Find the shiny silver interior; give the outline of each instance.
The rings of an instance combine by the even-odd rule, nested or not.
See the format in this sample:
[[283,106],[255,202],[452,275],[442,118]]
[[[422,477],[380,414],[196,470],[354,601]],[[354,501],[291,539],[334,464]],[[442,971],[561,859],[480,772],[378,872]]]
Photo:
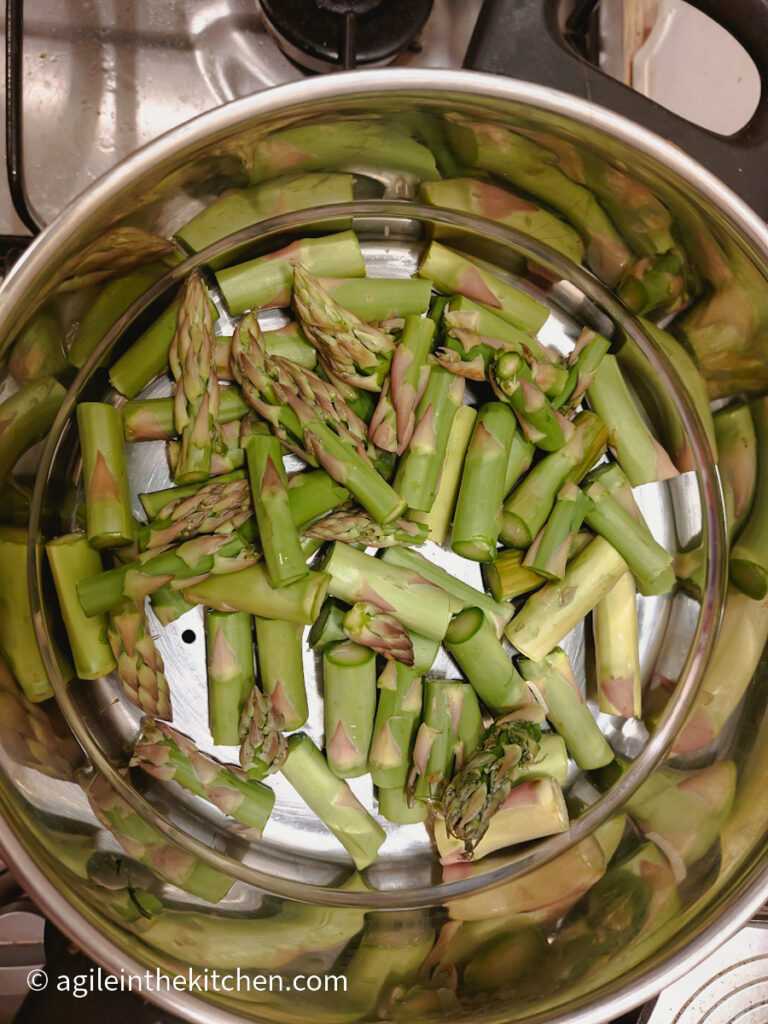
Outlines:
[[[119,222],[169,236],[215,194],[242,182],[243,155],[269,133],[299,120],[330,121],[341,116],[390,117],[416,108],[438,117],[459,112],[480,120],[548,131],[621,168],[649,186],[688,230],[688,258],[702,270],[702,291],[718,285],[705,277],[704,251],[715,247],[732,274],[764,283],[767,242],[764,228],[731,194],[670,146],[618,119],[553,92],[482,76],[387,71],[301,84],[241,101],[174,131],[100,181],[37,241],[4,285],[0,347],[6,351],[36,308],[53,300],[66,261]],[[758,678],[710,758],[735,757],[739,768],[739,788],[732,818],[722,829],[719,845],[678,888],[679,912],[626,942],[607,962],[595,952],[591,966],[565,984],[555,961],[542,963],[536,989],[490,986],[480,994],[458,990],[459,1004],[439,1011],[433,1007],[407,1019],[598,1022],[642,1000],[732,931],[766,896],[765,821],[761,800],[768,760],[760,725],[765,709]],[[152,940],[150,926],[121,918],[111,893],[88,877],[86,866],[93,852],[118,849],[94,819],[83,794],[62,766],[42,772],[34,757],[24,756],[0,727],[4,848],[8,857],[53,915],[92,955],[114,969],[158,963],[172,971],[201,953]],[[700,604],[682,596],[642,604],[643,649],[647,674],[688,671],[687,679],[650,746],[637,726],[609,733],[613,744],[635,760],[638,775],[651,770],[681,723],[700,672],[705,668],[717,616],[719,508],[712,473],[689,409],[680,404],[680,417],[691,433],[698,472],[671,487],[650,485],[636,494],[659,536],[691,539],[701,531],[715,553],[705,600],[713,602],[702,631]],[[287,885],[311,862],[317,865],[336,854],[321,832],[310,825],[287,796],[264,838],[273,840],[272,866],[258,865],[275,876],[262,888],[247,884],[249,851],[227,847],[199,807],[197,824],[185,819],[177,841],[191,849],[190,840],[198,839],[213,862],[228,854],[239,881],[215,911],[181,892],[153,884],[170,917],[186,907],[186,928],[205,928],[204,921],[232,915],[238,928],[253,915],[284,914],[292,896],[307,899],[307,891]],[[327,914],[357,913],[331,904],[352,903],[369,908],[368,926],[397,929],[412,918],[415,931],[428,935],[443,923],[455,892],[434,889],[430,897],[399,898],[397,890],[431,883],[424,830],[392,830],[380,874],[371,871],[371,883],[385,891],[348,898],[332,887],[343,876],[341,859],[304,881],[329,888]],[[370,1009],[272,993],[256,1002],[219,993],[200,997],[168,992],[161,1000],[192,1019],[224,1021],[244,1016],[260,1020],[362,1019]],[[554,339],[564,346],[594,309],[594,295],[606,296],[601,313],[612,317],[611,297],[586,271],[573,269],[568,284],[552,287]],[[111,706],[115,684],[105,682],[58,692],[68,722],[82,742],[77,726],[99,704],[100,738],[129,736],[136,720],[131,710]],[[32,461],[41,468],[34,501],[43,508],[50,470],[75,469],[67,453],[67,402],[47,444]],[[418,241],[407,239],[384,243],[365,240],[371,273],[410,273]],[[286,977],[301,970],[343,968],[352,963],[361,922],[345,941],[280,966]],[[570,836],[550,841],[550,858],[581,837],[625,797],[632,785],[627,777],[599,806],[576,822]],[[171,683],[188,675],[202,686],[198,644],[182,647],[171,639],[165,652]],[[378,165],[347,168],[383,183],[386,194],[415,199],[414,183],[390,171],[383,153]],[[177,724],[206,746],[200,689],[192,689],[188,699],[177,700]],[[74,766],[80,758],[64,723],[54,715],[49,741]],[[506,230],[470,218],[468,233],[497,252]],[[158,452],[137,457],[136,483],[160,485]],[[255,922],[250,966],[270,961],[270,948]],[[535,863],[535,852],[483,879],[486,886]],[[177,794],[151,793],[154,810],[172,817],[178,808]],[[90,299],[87,294],[70,296],[66,309],[74,325]],[[105,347],[131,329],[130,311],[105,339]],[[744,356],[764,339],[764,321],[744,344]],[[650,352],[648,375],[664,373],[663,361]],[[651,377],[680,399],[674,377]],[[288,217],[289,230],[306,229],[307,215]],[[735,378],[743,380],[742,352],[733,351]],[[381,916],[373,908],[399,905],[399,912]],[[578,663],[581,640],[574,636],[571,649]],[[630,344],[646,344],[629,325]],[[404,914],[403,905],[425,908]],[[43,618],[35,623],[44,637]]]

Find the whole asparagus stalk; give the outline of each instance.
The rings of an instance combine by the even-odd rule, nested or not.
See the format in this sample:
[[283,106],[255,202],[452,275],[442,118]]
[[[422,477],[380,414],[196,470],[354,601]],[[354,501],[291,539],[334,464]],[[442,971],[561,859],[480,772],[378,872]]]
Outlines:
[[641,680],[639,658],[639,630],[634,577],[630,572],[620,577],[608,593],[598,602],[593,612],[593,626],[596,660],[596,682],[599,708],[601,712],[626,717],[639,717],[641,713]]
[[[442,589],[455,600],[450,609],[455,613],[467,607],[479,607],[490,621],[498,637],[502,635],[505,626],[509,621],[514,611],[508,603],[498,602],[431,562],[419,553],[408,548],[390,548],[385,551],[381,560],[386,565],[407,570],[436,588]],[[425,603],[432,601],[430,595],[436,591],[424,591]],[[422,627],[416,626],[418,632],[425,632]]]
[[394,481],[395,490],[400,494],[409,507],[422,511],[429,511],[435,499],[446,451],[451,425],[456,412],[462,402],[464,390],[464,381],[439,367],[433,367],[423,394],[417,406],[415,416],[416,424],[408,448],[399,461]]
[[458,554],[473,560],[486,562],[494,560],[501,523],[501,507],[505,494],[505,487],[509,457],[508,453],[516,431],[515,419],[508,407],[499,401],[484,404],[479,411],[471,439],[467,449],[454,518],[451,546]]
[[420,276],[431,280],[437,289],[450,295],[457,293],[492,307],[497,316],[522,330],[536,332],[542,327],[548,316],[548,310],[525,293],[509,285],[485,271],[470,260],[436,242],[432,242],[427,250],[418,272]]
[[315,538],[328,542],[338,541],[368,547],[384,548],[403,545],[421,545],[427,538],[427,527],[423,524],[400,519],[382,526],[361,509],[354,507],[333,512],[303,530],[303,536]]
[[563,388],[553,400],[553,404],[556,409],[563,409],[566,413],[576,407],[592,383],[602,360],[610,348],[610,344],[605,338],[588,328],[583,328],[568,359],[569,370],[567,382]]
[[590,506],[590,501],[576,484],[567,481],[558,493],[554,509],[547,523],[537,535],[522,564],[547,579],[562,579],[574,538],[579,529]]
[[540,663],[523,659],[519,665],[523,677],[533,683],[544,701],[547,718],[564,740],[569,753],[579,767],[589,770],[601,767],[613,761],[614,755],[585,702],[566,653],[560,648],[555,648]]
[[214,329],[210,303],[200,276],[193,273],[186,281],[179,309],[176,329],[169,350],[169,362],[176,385],[174,404],[174,416],[177,433],[181,435],[181,449],[174,475],[176,483],[183,484],[203,479],[210,475],[212,442],[219,413],[219,387],[214,365]]
[[606,430],[600,418],[594,414],[586,411],[579,414],[574,421],[574,434],[561,449],[546,456],[529,472],[504,503],[502,514],[501,540],[505,545],[527,549],[549,517],[558,492],[567,481],[578,483],[604,451],[607,437]]
[[279,441],[271,436],[251,436],[245,443],[253,505],[258,525],[261,545],[271,586],[278,588],[289,585],[305,577],[309,571],[301,548],[298,531],[291,514],[287,488],[287,480]]
[[368,755],[372,737],[376,702],[376,655],[371,649],[348,640],[326,648],[323,654],[324,720],[326,740],[326,755],[329,767],[339,778],[358,777],[368,771]]
[[4,481],[22,454],[49,431],[66,395],[66,389],[51,377],[43,377],[26,384],[0,403],[0,481]]
[[85,533],[73,533],[54,539],[46,544],[46,551],[53,577],[62,616],[72,652],[77,675],[83,679],[96,679],[112,671],[116,664],[107,637],[107,620],[102,614],[89,619],[83,611],[77,597],[76,585],[78,581],[101,571],[101,561],[99,553],[89,544]]
[[604,423],[608,432],[608,442],[633,486],[653,481],[666,480],[679,474],[666,452],[652,434],[641,416],[629,391],[616,358],[607,354],[602,360],[586,393],[590,406],[598,415]]
[[274,711],[281,716],[286,730],[291,731],[304,725],[308,717],[308,708],[303,665],[302,648],[303,625],[292,622],[256,616],[255,623],[260,684],[265,694],[269,696]]
[[232,533],[252,515],[248,481],[244,479],[233,480],[218,478],[204,484],[196,493],[186,498],[173,500],[164,507],[157,518],[139,530],[139,544],[143,550],[163,548],[173,543],[203,534],[222,533]]
[[[402,455],[410,443],[416,424],[416,410],[426,388],[430,373],[428,358],[435,331],[435,323],[432,319],[411,315],[406,317],[402,333],[393,355],[389,383],[384,382],[387,394],[382,393],[379,404],[371,420],[368,433],[371,441],[379,447]],[[391,417],[388,413],[389,407],[394,415],[395,437],[392,436]]]
[[377,681],[379,697],[369,754],[369,765],[372,781],[382,790],[395,789],[402,793],[407,782],[414,742],[422,711],[422,679],[417,671],[398,662],[388,661]]
[[299,624],[311,624],[317,615],[327,592],[329,580],[327,574],[309,571],[305,577],[292,584],[275,589],[271,586],[265,566],[261,563],[251,565],[245,569],[227,574],[227,580],[220,574],[213,574],[181,588],[185,598],[194,603],[202,604],[220,611],[241,611],[262,617],[272,617]]
[[244,703],[239,723],[242,740],[239,756],[241,766],[250,779],[260,780],[269,774],[278,771],[283,765],[287,757],[287,742],[283,734],[284,722],[281,712],[275,710],[271,698],[254,685],[251,689]]
[[482,701],[493,714],[502,714],[525,703],[528,692],[523,680],[497,638],[493,627],[480,608],[466,608],[454,617],[448,629],[445,640],[446,645]]
[[763,511],[768,500],[768,456],[765,451],[768,444],[768,399],[759,399],[749,405],[754,423],[757,446],[757,475],[752,510],[731,551],[729,566],[730,581],[754,600],[762,600],[768,593],[768,526]]
[[296,262],[293,271],[294,283],[293,302],[296,315],[308,340],[317,347],[320,364],[332,379],[337,378],[347,385],[373,391],[380,391],[383,381],[389,370],[395,346],[391,333],[367,324],[344,308],[302,264]]
[[508,401],[515,411],[526,439],[545,451],[554,451],[562,447],[566,440],[573,435],[573,425],[556,411],[542,389],[538,385],[521,355],[514,352],[500,352],[490,368],[490,378],[495,394],[504,401]]
[[95,402],[81,402],[76,409],[83,462],[83,472],[88,540],[95,547],[113,547],[128,544],[134,539],[135,526],[131,510],[129,482],[119,413],[113,406]]
[[542,660],[608,592],[622,574],[628,571],[628,566],[619,553],[603,537],[596,537],[568,566],[562,581],[551,581],[531,595],[522,609],[504,631],[508,640],[526,657],[534,661]]
[[439,545],[444,543],[453,518],[453,514],[466,452],[476,419],[476,411],[469,406],[462,404],[457,410],[452,421],[435,498],[428,513],[409,509],[408,518],[427,527],[428,539]]
[[252,621],[250,616],[242,612],[219,612],[208,609],[205,619],[207,661],[209,724],[214,743],[225,745],[235,745],[241,741],[240,720],[244,705],[255,685],[253,654]]
[[142,602],[126,601],[110,610],[107,634],[124,692],[129,701],[146,713],[161,719],[172,720],[171,698],[162,658],[147,627],[146,613]]
[[626,561],[637,581],[641,593],[648,595],[665,593],[674,586],[675,578],[671,565],[672,556],[654,540],[645,523],[641,523],[624,509],[599,480],[595,479],[586,484],[583,492],[588,498],[590,503],[585,518],[588,525],[611,544]]
[[498,812],[509,796],[513,787],[512,772],[519,765],[534,762],[538,759],[542,732],[539,724],[514,718],[500,718],[487,730],[480,750],[465,762],[446,787],[442,800],[442,807],[446,832],[464,843],[465,856],[469,857],[488,830],[491,819]]
[[396,660],[410,666],[414,664],[414,648],[409,632],[394,615],[382,611],[378,605],[368,602],[356,602],[345,615],[343,621],[343,629],[348,638],[358,644],[367,648],[389,660]]
[[[120,410],[125,440],[131,442],[139,442],[161,440],[169,440],[177,436],[173,398],[153,398],[151,399],[137,399],[125,403]],[[240,419],[250,410],[238,388],[232,387],[220,388],[218,423],[223,425]]]
[[282,769],[282,773],[314,812],[332,832],[350,854],[358,870],[362,870],[375,861],[386,834],[358,801],[345,781],[333,774],[322,754],[306,735],[296,734],[288,739],[288,757]]
[[409,805],[408,800],[408,794],[405,787],[395,788],[382,788],[378,789],[378,804],[379,814],[387,820],[394,823],[403,825],[424,823],[428,817],[428,809],[427,804],[421,801],[414,801]]
[[219,271],[215,276],[232,316],[253,309],[290,306],[293,289],[293,268],[298,261],[310,272],[339,277],[365,277],[365,266],[357,237],[351,230],[321,237],[303,239],[292,243],[282,249],[250,261]]
[[80,581],[77,585],[78,598],[87,616],[95,615],[109,610],[125,599],[140,600],[160,587],[171,582],[183,589],[185,580],[191,586],[209,575],[233,573],[255,563],[260,555],[237,537],[220,534],[198,537],[158,553],[151,551],[145,553],[137,560]]
[[439,803],[447,784],[454,772],[473,755],[482,742],[483,732],[482,719],[476,695],[470,685],[456,681],[437,679],[426,679],[424,685],[422,721],[416,734],[413,751],[413,763],[408,780],[409,801],[414,799]]
[[246,825],[248,835],[260,838],[274,804],[274,792],[259,782],[247,779],[239,769],[224,766],[199,751],[189,739],[163,723],[150,719],[145,720],[134,748],[131,765],[140,767],[149,774],[163,781],[175,781],[184,788],[214,805],[224,814]]
[[[403,625],[431,639],[441,640],[445,634],[452,614],[456,611],[458,602],[414,569],[389,560],[376,559],[345,544],[334,543],[323,563],[323,571],[330,576],[329,594],[351,605],[361,601],[371,602],[398,618]],[[391,548],[386,551],[390,553],[401,549]]]

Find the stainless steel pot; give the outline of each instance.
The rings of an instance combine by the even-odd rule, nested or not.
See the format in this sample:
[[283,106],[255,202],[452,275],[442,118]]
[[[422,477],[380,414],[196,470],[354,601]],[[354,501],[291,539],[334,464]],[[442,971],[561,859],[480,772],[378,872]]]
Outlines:
[[[570,831],[481,877],[434,886],[422,844],[399,840],[368,891],[357,891],[304,819],[259,848],[229,843],[202,812],[179,820],[161,792],[144,795],[113,771],[135,720],[113,707],[114,683],[65,685],[52,658],[37,544],[62,513],[52,498],[58,484],[77,481],[77,456],[65,423],[75,395],[104,393],[107,384],[97,365],[112,346],[124,348],[195,260],[171,270],[136,299],[109,331],[114,315],[98,325],[105,338],[77,376],[44,445],[18,464],[17,474],[37,474],[31,514],[30,580],[32,617],[64,713],[22,701],[9,679],[0,729],[4,856],[51,917],[92,956],[115,972],[245,967],[282,975],[285,991],[188,993],[163,986],[146,994],[192,1020],[358,1020],[375,1011],[380,991],[400,984],[409,991],[389,1009],[409,1020],[601,1022],[648,997],[724,939],[763,902],[768,891],[767,819],[760,799],[768,766],[758,659],[768,633],[768,610],[730,593],[724,627],[708,673],[723,574],[721,510],[705,439],[673,371],[596,277],[514,232],[479,218],[426,209],[416,203],[418,182],[394,146],[343,157],[343,164],[385,194],[353,209],[313,210],[265,223],[219,244],[199,258],[261,251],[354,213],[371,261],[406,272],[428,229],[545,291],[564,339],[577,321],[593,320],[634,351],[639,385],[667,392],[687,442],[687,475],[678,494],[653,493],[648,501],[688,546],[704,539],[707,583],[701,603],[681,597],[652,616],[660,636],[647,646],[647,674],[656,681],[680,676],[679,687],[652,739],[621,729],[613,739],[634,763],[631,770]],[[694,294],[687,340],[707,344],[690,326],[719,324],[730,343],[725,363],[718,347],[698,351],[712,398],[765,389],[767,230],[758,217],[717,180],[673,145],[594,105],[544,88],[477,74],[386,70],[303,82],[238,101],[175,130],[131,158],[85,193],[37,240],[3,285],[0,348],[9,354],[34,317],[54,310],[70,342],[93,315],[102,281],[154,260],[113,231],[128,225],[167,239],[212,197],[261,173],[255,155],[305,169],[278,134],[299,123],[329,128],[345,120],[371,119],[408,126],[443,160],[446,130],[457,125],[521,131],[599,167],[617,169],[628,193],[656,196],[671,217]],[[735,691],[747,692],[709,746],[672,764],[691,769],[730,759],[738,763],[735,801],[717,823],[718,838],[687,872],[662,838],[652,850],[635,835],[624,838],[632,869],[605,868],[616,811],[670,747],[696,693],[721,694],[724,670]],[[70,729],[133,809],[190,858],[240,878],[216,909],[127,860],[95,817],[72,773],[82,760]],[[348,974],[348,997],[287,989],[295,973]],[[431,966],[441,967],[430,988],[417,973],[440,928]],[[320,148],[310,166],[335,167],[337,158]],[[578,782],[573,792],[593,801],[597,793]],[[730,298],[723,315],[717,298]]]

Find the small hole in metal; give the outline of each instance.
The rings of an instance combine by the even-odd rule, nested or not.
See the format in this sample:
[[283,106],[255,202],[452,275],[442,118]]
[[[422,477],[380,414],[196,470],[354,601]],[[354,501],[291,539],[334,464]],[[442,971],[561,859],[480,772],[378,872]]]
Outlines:
[[196,635],[193,629],[187,629],[183,631],[181,638],[186,644],[190,644],[194,643],[196,639]]

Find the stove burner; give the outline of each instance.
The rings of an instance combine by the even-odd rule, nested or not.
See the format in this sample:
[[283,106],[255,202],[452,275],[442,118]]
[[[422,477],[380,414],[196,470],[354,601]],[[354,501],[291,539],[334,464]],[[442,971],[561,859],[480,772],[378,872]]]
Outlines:
[[433,0],[260,0],[266,26],[289,58],[308,71],[322,72],[387,64],[411,45],[422,30],[431,12]]

